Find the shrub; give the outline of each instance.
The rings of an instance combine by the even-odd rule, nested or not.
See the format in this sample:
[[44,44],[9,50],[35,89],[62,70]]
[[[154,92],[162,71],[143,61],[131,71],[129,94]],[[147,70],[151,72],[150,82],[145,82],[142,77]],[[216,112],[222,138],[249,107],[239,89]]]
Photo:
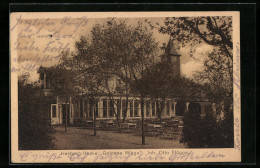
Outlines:
[[189,112],[185,113],[183,121],[183,133],[181,141],[185,144],[190,148],[224,148],[233,147],[234,142],[233,135],[233,124],[232,115],[228,116],[227,116],[222,120],[217,122],[216,118],[213,114],[212,112],[206,112],[206,115],[203,117],[201,117],[200,112],[200,110],[193,110],[197,108],[191,107],[190,108]]
[[46,123],[42,115],[41,109],[51,104],[44,100],[44,96],[39,86],[35,86],[34,84],[28,84],[23,81],[19,80],[18,87],[18,102],[19,100],[18,109],[18,150],[37,150],[50,149],[54,147],[53,139],[54,141],[53,134],[53,129],[50,124]]

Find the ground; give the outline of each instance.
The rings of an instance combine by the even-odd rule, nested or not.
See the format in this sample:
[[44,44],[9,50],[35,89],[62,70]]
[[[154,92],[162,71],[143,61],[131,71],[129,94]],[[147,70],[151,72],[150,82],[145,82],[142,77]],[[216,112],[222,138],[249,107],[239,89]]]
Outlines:
[[98,130],[97,136],[93,136],[93,129],[85,129],[74,127],[68,127],[67,132],[64,132],[64,126],[59,126],[55,128],[55,133],[54,135],[56,139],[55,142],[55,149],[59,150],[90,149],[131,149],[154,148],[185,148],[185,145],[179,142],[179,140],[174,140],[162,139],[158,137],[146,137],[146,145],[141,145],[141,136],[137,136],[132,134],[123,133],[119,133],[111,131],[102,131]]

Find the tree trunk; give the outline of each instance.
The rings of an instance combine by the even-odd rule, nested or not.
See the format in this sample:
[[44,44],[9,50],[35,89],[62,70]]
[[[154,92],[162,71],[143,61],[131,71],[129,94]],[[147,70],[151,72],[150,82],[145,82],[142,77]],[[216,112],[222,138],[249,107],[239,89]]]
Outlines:
[[159,101],[157,99],[156,104],[157,108],[156,108],[159,121],[162,122],[161,115],[161,107]]
[[[117,100],[117,104],[116,102],[117,107],[116,118],[118,126],[119,128],[120,126],[119,118],[120,112],[122,110],[121,107],[121,102],[122,104],[121,99]],[[118,111],[118,109],[119,109],[119,110]]]
[[116,116],[118,127],[120,127],[119,117],[118,114]]
[[110,101],[114,102],[113,103],[113,107],[112,108],[113,112],[116,117],[116,121],[118,126],[120,127],[119,119],[119,115],[116,110],[114,106],[115,106],[115,103],[117,106],[118,101],[116,104],[114,98],[110,98]]
[[163,102],[161,102],[160,109],[160,115],[159,120],[160,118],[160,123],[162,123],[162,113],[164,109]]
[[97,135],[96,126],[96,112],[95,107],[93,111],[93,105],[94,103],[93,102],[95,101],[91,100],[90,103],[91,111],[93,115],[93,120],[94,118],[93,123],[93,132],[94,130],[93,135],[96,136]]
[[126,99],[125,105],[126,103],[125,109],[123,115],[123,121],[122,121],[124,124],[126,119],[128,107],[128,96],[127,94]]
[[128,90],[128,85],[127,83],[125,87],[126,91],[126,100],[125,105],[126,103],[125,109],[123,115],[123,121],[122,121],[124,124],[127,116],[128,104],[129,93]]
[[141,101],[141,108],[142,122],[142,129],[141,127],[142,131],[142,145],[145,145],[145,136],[144,121],[144,100],[142,96]]

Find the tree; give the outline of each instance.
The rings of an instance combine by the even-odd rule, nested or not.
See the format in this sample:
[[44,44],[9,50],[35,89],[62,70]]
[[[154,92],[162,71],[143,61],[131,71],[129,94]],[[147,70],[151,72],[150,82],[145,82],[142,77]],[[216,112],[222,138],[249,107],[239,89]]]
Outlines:
[[77,42],[76,45],[77,53],[63,53],[62,56],[61,62],[58,67],[58,70],[63,70],[58,72],[61,72],[65,74],[60,74],[60,76],[66,75],[64,76],[66,81],[62,80],[65,85],[63,85],[61,94],[64,90],[67,95],[74,96],[72,95],[86,97],[86,95],[89,100],[90,104],[90,111],[93,112],[93,116],[94,120],[93,125],[93,131],[94,136],[97,135],[96,124],[96,110],[97,112],[96,105],[97,101],[96,101],[99,97],[101,95],[102,91],[100,87],[102,84],[103,75],[99,73],[98,74],[97,68],[99,67],[94,64],[94,62],[93,61],[92,64],[88,64],[92,57],[92,55],[86,53],[90,53],[92,52],[83,53]]
[[233,119],[234,121],[233,114],[233,82],[230,78],[229,66],[232,66],[230,62],[224,62],[223,57],[220,53],[215,50],[213,50],[205,61],[204,65],[204,69],[201,73],[197,73],[196,76],[197,81],[209,86],[205,88],[207,95],[216,105],[216,112],[220,111],[224,111],[224,117],[220,121],[217,117],[218,123],[218,127],[220,134],[218,138],[222,140],[222,144],[226,147],[231,147],[234,143],[233,134],[234,124]]
[[165,25],[157,28],[162,33],[166,33],[171,35],[175,39],[180,42],[184,46],[188,45],[191,47],[190,54],[192,58],[196,47],[202,43],[213,46],[214,50],[210,52],[205,60],[204,64],[203,71],[198,73],[195,77],[196,81],[200,84],[204,86],[203,89],[212,100],[217,104],[218,108],[222,108],[222,103],[224,103],[224,109],[225,117],[222,123],[228,123],[228,131],[220,131],[225,129],[225,125],[219,126],[219,132],[224,132],[221,136],[225,137],[222,142],[232,142],[228,146],[232,145],[233,129],[233,66],[233,51],[232,31],[233,33],[232,24],[232,17],[228,16],[209,16],[205,17],[174,17],[165,19]]
[[[114,73],[117,66],[112,59],[114,59],[111,55],[107,56],[107,52],[108,48],[105,46],[104,42],[108,43],[110,39],[105,40],[99,38],[105,38],[105,33],[104,36],[99,36],[102,32],[99,25],[95,25],[92,30],[92,37],[88,39],[84,36],[81,37],[79,41],[76,42],[76,46],[77,52],[74,57],[75,61],[81,64],[81,72],[87,80],[86,76],[92,74],[92,78],[88,78],[88,81],[92,81],[93,84],[98,81],[100,83],[95,85],[95,90],[91,89],[87,91],[93,93],[93,95],[100,94],[104,94],[108,95],[109,99],[113,104],[112,108],[114,116],[116,116],[118,125],[119,125],[119,116],[114,107],[118,103],[114,99],[113,93],[115,92],[115,87],[111,86],[110,81],[115,75]],[[122,95],[122,92],[117,92]],[[94,78],[96,80],[89,80]],[[100,46],[104,46],[101,49]],[[108,33],[106,38],[108,38]],[[113,44],[112,42],[111,40],[111,44]]]
[[143,80],[148,84],[146,88],[147,92],[147,94],[155,100],[157,108],[157,112],[160,122],[162,122],[162,112],[164,109],[164,105],[166,98],[170,97],[169,96],[169,92],[171,89],[171,84],[174,78],[176,78],[173,74],[171,66],[171,64],[162,62],[158,62],[149,67],[146,71],[143,77]]
[[188,45],[191,47],[191,55],[193,57],[194,49],[198,44],[205,43],[214,47],[214,49],[208,56],[204,63],[204,70],[201,74],[203,75],[198,75],[196,79],[200,78],[200,82],[206,82],[213,86],[215,83],[215,79],[219,79],[219,82],[224,80],[226,87],[218,87],[219,90],[226,88],[228,97],[232,91],[232,84],[230,88],[230,84],[233,80],[233,67],[232,69],[233,62],[233,58],[232,25],[232,17],[224,16],[216,16],[212,17],[208,16],[209,17],[174,17],[165,19],[165,25],[158,28],[161,33],[166,33],[170,34],[173,38],[180,42],[183,46]]
[[232,67],[233,63],[233,53],[232,48],[233,50],[232,33],[233,32],[232,25],[232,17],[226,16],[215,16],[211,17],[210,16],[206,17],[174,17],[165,19],[165,25],[158,28],[159,32],[164,34],[166,33],[171,35],[173,39],[175,39],[183,45],[181,46],[189,45],[191,48],[190,53],[193,58],[194,50],[198,44],[204,43],[210,45],[214,47],[214,51],[212,52],[217,54],[209,54],[208,58],[205,62],[205,66],[208,66],[208,68],[212,68],[213,65],[208,65],[209,61],[215,65],[218,64],[225,67],[228,77],[226,80],[233,81],[233,71]]
[[[233,82],[230,78],[230,67],[233,67],[232,66],[231,62],[227,60],[223,57],[222,53],[220,53],[215,48],[212,52],[208,53],[208,56],[204,62],[203,71],[196,74],[195,78],[197,82],[203,84],[203,83],[208,85],[207,90],[208,95],[212,100],[218,104],[219,104],[225,100],[226,104],[232,104],[233,94]],[[232,105],[231,105],[230,108],[232,112]],[[229,109],[227,112],[230,111]]]
[[49,110],[50,108],[48,98],[45,97],[40,86],[36,83],[28,83],[28,76],[19,76],[18,81],[18,126],[18,138],[19,150],[41,150],[52,149],[54,146],[53,140],[55,139],[53,136],[53,129],[50,125],[50,117],[47,123],[43,117],[44,113],[49,114]]
[[219,141],[220,137],[215,135],[219,135],[219,133],[217,123],[215,117],[214,117],[212,112],[210,112],[206,113],[206,116],[202,117],[200,113],[201,108],[199,104],[194,102],[191,102],[189,106],[189,111],[187,111],[184,115],[184,120],[183,118],[184,125],[183,130],[183,134],[182,138],[180,142],[184,143],[185,144],[190,148],[208,148],[225,147],[220,144],[224,142]]
[[206,17],[174,17],[165,19],[165,25],[158,28],[161,33],[165,33],[170,34],[173,38],[182,43],[183,46],[187,45],[187,44],[193,47],[200,43],[204,42],[209,45],[211,45],[215,47],[219,47],[221,52],[225,52],[227,57],[232,58],[232,51],[233,47],[232,36],[232,17],[224,16],[214,16],[212,17],[208,16]]
[[[131,67],[137,63],[140,58],[142,59],[143,55],[137,55],[143,51],[147,52],[145,45],[149,46],[154,46],[153,38],[145,38],[145,34],[140,32],[141,26],[140,24],[135,27],[127,25],[127,21],[121,19],[117,20],[112,18],[107,21],[105,25],[97,25],[93,27],[92,34],[92,46],[94,47],[95,55],[98,55],[102,61],[100,65],[101,69],[101,72],[106,74],[109,76],[120,78],[122,82],[122,85],[119,92],[120,96],[126,96],[126,105],[123,111],[123,121],[125,121],[127,109],[128,109],[128,99],[130,92],[130,87],[129,85],[133,78],[131,71]],[[108,86],[105,90],[109,93],[111,93]],[[148,29],[143,27],[144,31],[148,31]],[[146,34],[151,35],[151,32]],[[114,95],[110,94],[108,95]]]
[[147,33],[146,29],[142,28],[144,27],[142,22],[138,22],[138,27],[133,31],[136,35],[135,37],[139,44],[139,48],[135,48],[133,56],[138,59],[133,59],[131,64],[130,65],[130,71],[131,75],[133,78],[130,84],[133,90],[133,92],[137,94],[136,96],[139,97],[141,106],[142,123],[141,127],[142,133],[142,145],[146,144],[145,143],[145,139],[144,120],[144,103],[145,99],[148,95],[147,89],[150,83],[147,83],[144,79],[145,73],[154,63],[154,57],[156,56],[158,49],[158,45],[152,37],[152,33]]
[[[91,31],[91,36],[89,41],[86,37],[82,37],[79,42],[75,43],[78,49],[78,57],[80,57],[81,63],[88,67],[94,67],[95,70],[99,77],[103,79],[101,90],[109,96],[110,100],[114,100],[113,94],[116,93],[116,90],[111,90],[111,86],[109,83],[113,77],[120,78],[123,83],[121,89],[118,93],[122,96],[126,96],[127,101],[126,104],[126,109],[123,115],[125,121],[128,99],[131,89],[136,91],[141,99],[142,123],[144,118],[143,103],[144,95],[144,87],[135,87],[141,83],[139,83],[144,71],[150,64],[153,60],[153,57],[158,47],[156,42],[152,37],[152,33],[139,22],[136,26],[127,25],[127,22],[121,19],[118,20],[111,18],[104,25],[96,24]],[[145,144],[143,131],[143,139],[142,143]],[[118,116],[118,114],[114,111],[115,115]],[[112,102],[116,104],[116,101]]]
[[69,110],[67,104],[70,104],[70,98],[74,96],[78,95],[79,91],[77,87],[77,80],[75,71],[69,67],[70,62],[69,55],[71,53],[67,52],[63,52],[61,55],[61,58],[59,64],[52,67],[47,68],[49,73],[48,74],[49,78],[52,79],[53,83],[52,84],[52,90],[53,94],[61,97],[65,98],[66,109],[65,110],[65,132],[67,132],[68,118]]

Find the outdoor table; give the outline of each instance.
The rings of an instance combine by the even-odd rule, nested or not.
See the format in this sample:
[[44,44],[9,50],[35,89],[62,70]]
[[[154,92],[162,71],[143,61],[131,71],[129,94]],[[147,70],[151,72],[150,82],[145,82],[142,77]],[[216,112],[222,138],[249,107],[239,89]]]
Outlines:
[[154,129],[159,128],[161,129],[163,127],[160,125],[152,124],[148,124],[149,127],[153,127]]
[[161,130],[162,126],[160,125],[155,125],[153,126],[155,130],[155,128],[160,128]]
[[121,123],[122,127],[128,127],[126,128],[134,127],[138,124],[135,123],[122,123],[122,125]]
[[86,120],[87,124],[92,123],[94,122],[91,120],[87,120],[87,122]]
[[114,122],[113,121],[109,121],[108,120],[107,125],[114,125]]
[[138,124],[134,123],[128,123],[128,128],[130,127],[134,127]]

